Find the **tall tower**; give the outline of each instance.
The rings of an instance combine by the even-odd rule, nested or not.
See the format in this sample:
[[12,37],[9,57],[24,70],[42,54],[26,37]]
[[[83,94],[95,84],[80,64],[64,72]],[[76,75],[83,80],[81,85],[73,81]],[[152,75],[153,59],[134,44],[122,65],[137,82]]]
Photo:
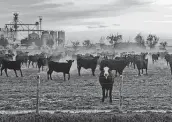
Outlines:
[[13,39],[15,39],[12,41],[16,41],[18,38],[17,30],[19,26],[17,25],[19,21],[18,18],[18,13],[14,13],[13,15],[14,15],[13,21],[14,23],[13,28],[14,28],[13,32],[14,30],[14,35]]
[[28,32],[28,36],[29,34],[29,33],[34,31],[39,32],[45,31],[41,29],[43,28],[40,29],[39,27],[41,27],[42,17],[40,17],[40,22],[36,22],[33,24],[25,24],[21,22],[23,21],[20,21],[19,16],[19,15],[20,14],[16,13],[13,14],[14,18],[13,16],[13,21],[8,24],[5,24],[5,28],[7,37],[8,38],[12,39],[13,41],[18,40],[18,37],[20,37],[18,33],[20,33],[20,35],[22,35],[21,32]]

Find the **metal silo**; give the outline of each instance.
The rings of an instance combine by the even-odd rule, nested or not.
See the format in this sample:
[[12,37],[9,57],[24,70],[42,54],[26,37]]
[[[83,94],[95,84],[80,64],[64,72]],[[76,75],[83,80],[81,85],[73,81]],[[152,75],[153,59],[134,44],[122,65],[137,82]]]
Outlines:
[[58,46],[60,46],[64,47],[65,41],[65,32],[63,31],[58,31]]
[[57,31],[50,31],[50,39],[51,37],[54,43],[54,46],[52,47],[56,48],[57,42],[56,43],[57,39]]
[[44,47],[46,45],[47,41],[50,37],[50,35],[48,31],[43,31],[41,37],[41,39]]

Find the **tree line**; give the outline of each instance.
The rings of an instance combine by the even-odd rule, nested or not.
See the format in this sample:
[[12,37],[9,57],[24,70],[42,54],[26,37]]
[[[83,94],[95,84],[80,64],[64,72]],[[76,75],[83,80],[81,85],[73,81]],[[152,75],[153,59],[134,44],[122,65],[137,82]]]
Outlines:
[[[146,44],[150,49],[156,48],[155,47],[158,43],[159,41],[159,37],[153,34],[149,34],[145,40],[144,37],[140,34],[142,33],[138,33],[134,39],[137,45],[142,48],[146,48]],[[118,43],[119,44],[123,37],[122,35],[117,33],[118,34],[112,34],[106,37],[107,41],[109,41],[110,45],[111,44],[115,49]],[[88,48],[92,46],[90,45],[93,45],[90,40],[83,40],[85,41],[81,44],[84,46]],[[71,41],[72,44],[74,49],[76,50],[80,44],[80,42],[78,41]],[[168,42],[164,41],[159,43],[162,47],[164,49],[166,49],[167,43]],[[106,44],[104,43],[100,43],[100,47],[102,47]]]

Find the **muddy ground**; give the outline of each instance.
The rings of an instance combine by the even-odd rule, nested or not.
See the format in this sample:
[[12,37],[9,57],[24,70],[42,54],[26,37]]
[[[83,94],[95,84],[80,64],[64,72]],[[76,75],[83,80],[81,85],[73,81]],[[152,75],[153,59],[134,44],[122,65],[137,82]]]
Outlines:
[[[92,76],[90,70],[81,69],[81,76],[79,77],[77,73],[76,66],[76,61],[71,68],[71,79],[69,80],[63,81],[63,77],[62,73],[57,73],[53,72],[53,80],[47,80],[46,70],[40,73],[41,79],[40,109],[47,110],[53,110],[92,109],[99,109],[103,110],[108,109],[114,110],[118,109],[119,105],[119,83],[121,82],[121,78],[119,76],[115,78],[113,93],[113,100],[112,104],[109,103],[109,99],[106,99],[104,103],[101,102],[102,93],[98,78],[99,72],[100,74],[98,67],[96,71],[96,76]],[[123,104],[123,110],[134,110],[165,109],[171,110],[172,102],[172,84],[171,78],[172,78],[169,67],[163,59],[161,59],[153,65],[149,59],[148,75],[144,75],[140,76],[137,75],[137,70],[132,67],[126,67],[123,74],[124,77],[122,94],[124,99]],[[13,71],[7,70],[10,77],[6,77],[4,71],[2,76],[0,76],[0,110],[32,110],[36,108],[36,91],[37,81],[36,76],[39,70],[35,68],[24,68],[22,69],[24,77],[19,77],[16,78]],[[20,76],[19,71],[18,74]]]

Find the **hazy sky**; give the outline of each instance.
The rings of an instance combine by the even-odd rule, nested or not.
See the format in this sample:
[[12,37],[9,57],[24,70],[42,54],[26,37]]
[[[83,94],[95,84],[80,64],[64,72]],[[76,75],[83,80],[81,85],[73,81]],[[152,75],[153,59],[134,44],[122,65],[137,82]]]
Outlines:
[[66,31],[66,36],[67,40],[85,39],[85,38],[93,40],[97,40],[102,36],[106,36],[110,34],[119,32],[125,36],[125,38],[129,38],[129,36],[133,37],[133,35],[139,32],[146,33],[153,33],[158,35],[162,38],[167,38],[172,37],[172,0],[26,0],[0,0],[0,9],[1,13],[0,18],[1,21],[0,26],[4,28],[4,24],[9,23],[12,19],[13,15],[11,14],[14,12],[19,12],[20,20],[24,23],[35,23],[35,21],[38,21],[38,16],[43,16],[43,24],[41,28],[51,30],[62,30]]

